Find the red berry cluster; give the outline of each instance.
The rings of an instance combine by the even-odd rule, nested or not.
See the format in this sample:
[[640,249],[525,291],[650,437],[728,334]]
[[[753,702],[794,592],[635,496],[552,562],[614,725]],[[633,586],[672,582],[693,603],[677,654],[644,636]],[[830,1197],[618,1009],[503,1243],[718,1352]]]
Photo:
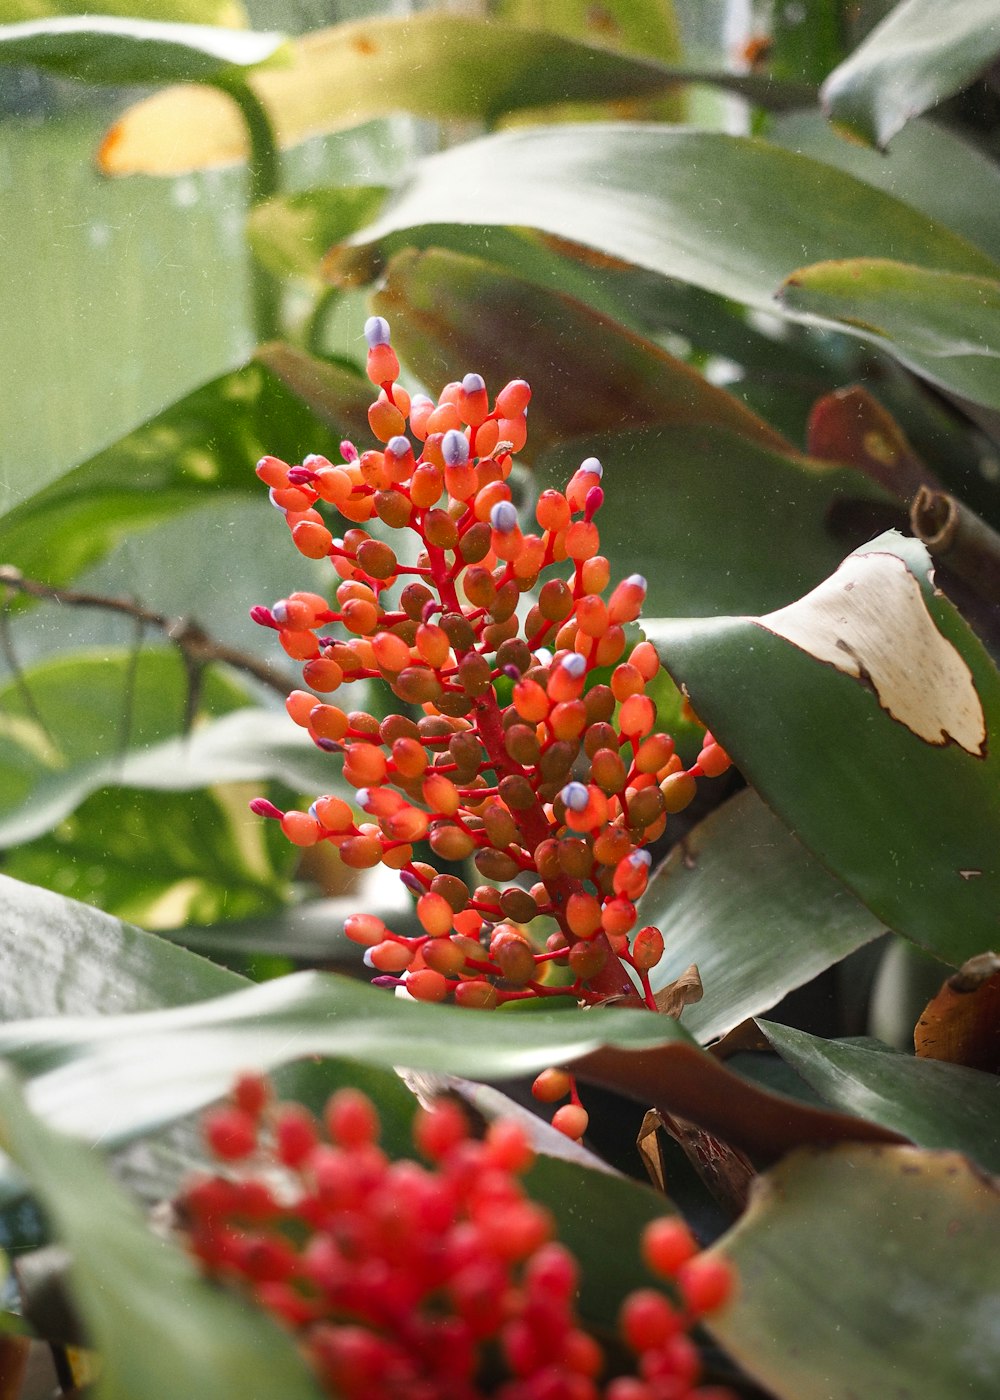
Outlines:
[[[697,777],[722,774],[730,759],[708,733],[696,764],[686,769],[668,735],[655,732],[656,706],[645,690],[660,666],[654,646],[643,640],[630,648],[625,628],[639,618],[647,583],[635,574],[610,589],[610,562],[600,554],[596,517],[604,498],[601,463],[591,456],[561,491],[545,490],[535,504],[536,532],[523,532],[509,482],[513,454],[525,444],[530,387],[519,379],[504,386],[492,404],[478,373],[446,386],[437,402],[405,392],[385,319],[372,316],[366,326],[369,377],[381,390],[368,418],[382,448],[361,452],[344,442],[340,465],[312,455],[295,467],[268,456],[257,467],[302,554],[329,559],[339,578],[335,602],[303,591],[252,613],[302,665],[307,690],[293,690],[286,708],[322,749],[343,753],[343,773],[367,822],[340,796],[321,796],[308,811],[281,811],[260,798],[255,811],[279,819],[288,838],[302,847],[329,840],[349,867],[391,866],[417,897],[418,937],[399,936],[370,914],[348,920],[346,934],[365,947],[367,964],[418,999],[488,1007],[504,999],[569,994],[588,1001],[638,996],[623,963],[633,969],[651,1007],[648,973],[663,954],[663,938],[653,926],[633,932],[651,864],[646,847],[693,798]],[[419,719],[397,713],[384,720],[333,704],[328,697],[353,680],[383,679],[401,701],[424,712]],[[423,842],[449,863],[472,857],[485,883],[475,888],[414,858],[414,843]],[[363,527],[374,520],[404,536],[398,551]],[[556,924],[544,947],[534,941],[528,927],[540,915]],[[335,537],[323,509],[338,512],[354,526]],[[553,985],[549,964],[570,969]],[[404,553],[407,532],[416,541],[414,556]]]
[[580,1269],[569,1251],[554,1241],[550,1213],[527,1197],[518,1179],[533,1157],[520,1125],[503,1119],[492,1124],[483,1140],[471,1140],[462,1110],[449,1101],[416,1115],[413,1140],[431,1168],[410,1160],[389,1161],[377,1144],[379,1121],[373,1103],[356,1090],[341,1090],[328,1101],[321,1124],[298,1104],[275,1105],[266,1079],[248,1075],[239,1080],[229,1103],[206,1116],[205,1137],[214,1154],[238,1173],[201,1178],[189,1185],[179,1202],[191,1249],[212,1278],[239,1284],[293,1332],[325,1388],[342,1400],[476,1400],[488,1394],[506,1400],[736,1400],[727,1389],[698,1385],[702,1364],[688,1331],[697,1320],[726,1304],[734,1279],[725,1261],[702,1254],[678,1217],[650,1224],[642,1240],[643,1257],[654,1274],[671,1282],[676,1298],[645,1288],[630,1295],[621,1309],[620,1336],[637,1358],[638,1375],[619,1376],[601,1386],[605,1355],[574,1312]]

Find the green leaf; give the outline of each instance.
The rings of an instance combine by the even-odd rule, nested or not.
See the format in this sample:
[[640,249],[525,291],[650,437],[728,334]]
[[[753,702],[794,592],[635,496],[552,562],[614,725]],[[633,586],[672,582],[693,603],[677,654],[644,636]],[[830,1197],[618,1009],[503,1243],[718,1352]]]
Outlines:
[[[220,719],[180,738],[186,712],[188,678],[176,651],[148,648],[135,657],[123,651],[102,656],[65,656],[43,663],[0,689],[0,845],[11,846],[48,830],[92,792],[108,785],[178,791],[274,776],[308,791],[338,783],[337,772],[304,734],[292,727],[284,713],[245,708],[247,695],[216,667],[206,672],[197,714]],[[27,705],[23,687],[27,686],[34,704]]]
[[841,170],[900,199],[937,222],[961,234],[996,259],[1000,257],[1000,167],[983,152],[952,130],[927,119],[912,120],[894,139],[890,150],[883,154],[837,137],[819,112],[801,111],[777,116],[769,121],[768,136],[779,144]]
[[[297,462],[306,450],[334,449],[336,440],[270,370],[253,362],[194,391],[94,457],[28,497],[29,481],[12,481],[11,497],[28,496],[0,517],[0,559],[28,575],[58,586],[101,558],[127,534],[214,500],[223,492],[267,497],[253,470],[258,458],[268,452]],[[372,388],[342,368],[336,378],[345,412],[342,427],[349,429],[357,422],[362,399],[364,424]],[[353,406],[347,401],[356,384],[357,401]]]
[[[295,853],[252,814],[248,805],[260,786],[238,784],[195,791],[146,793],[112,786],[93,793],[50,833],[6,853],[4,870],[13,877],[49,887],[152,929],[183,924],[211,924],[282,909],[287,897],[287,882],[295,864]],[[201,788],[207,779],[194,774],[189,780],[192,788]]]
[[[826,523],[837,503],[887,501],[877,487],[852,470],[819,466],[808,459],[767,449],[721,428],[678,425],[583,439],[547,455],[537,471],[539,489],[564,485],[585,455],[596,454],[605,466],[607,491],[599,519],[602,549],[616,574],[643,573],[648,583],[646,609],[654,626],[656,614],[690,616],[776,607],[818,582],[841,560],[846,541],[832,533]],[[561,402],[536,381],[531,410],[531,431],[547,397]],[[719,511],[720,500],[735,503],[739,509],[725,515]],[[870,533],[866,517],[854,537]]]
[[995,944],[1000,881],[1000,789],[994,769],[1000,761],[987,737],[1000,725],[1000,677],[984,648],[951,604],[934,589],[928,555],[921,544],[889,532],[849,557],[838,573],[797,603],[762,618],[737,617],[658,623],[654,635],[674,680],[686,687],[696,711],[780,818],[885,924],[955,965]]
[[989,68],[1000,52],[1000,31],[995,0],[952,0],[944,9],[933,0],[904,0],[873,30],[855,52],[828,77],[822,88],[823,106],[832,123],[871,145],[883,146],[910,120],[966,86]]
[[247,225],[248,239],[254,255],[276,275],[317,279],[321,256],[334,244],[342,241],[376,213],[387,192],[385,186],[365,185],[312,189],[260,202],[251,210]]
[[613,320],[560,293],[545,290],[487,262],[436,249],[426,252],[407,251],[394,258],[374,302],[376,309],[389,318],[395,341],[407,366],[435,386],[465,372],[473,364],[497,390],[512,377],[526,378],[533,387],[530,439],[533,452],[554,442],[615,427],[652,422],[673,426],[696,423],[722,427],[772,449],[788,446],[778,434],[726,392],[711,385],[690,366],[624,329]]
[[639,923],[656,925],[663,932],[666,951],[651,980],[655,991],[679,976],[691,962],[698,965],[705,991],[703,1000],[684,1008],[683,1025],[701,1041],[714,1039],[755,1015],[883,931],[882,925],[800,845],[754,793],[746,790],[726,803],[691,831],[656,872],[638,906]]
[[[271,61],[286,62],[289,56],[282,34],[214,28],[206,24],[161,23],[102,14],[49,19],[0,26],[0,63],[38,66],[58,74],[88,82],[119,85],[183,82],[220,83],[245,80],[246,71]],[[232,18],[239,14],[238,7],[216,0],[215,7]],[[190,4],[199,18],[211,19],[210,5]]]
[[0,1144],[24,1171],[58,1234],[72,1254],[71,1286],[90,1338],[102,1361],[97,1394],[104,1400],[173,1400],[178,1395],[200,1396],[208,1400],[246,1400],[251,1394],[281,1396],[286,1400],[315,1400],[319,1393],[292,1341],[268,1318],[202,1280],[193,1262],[148,1229],[135,1206],[112,1181],[96,1157],[80,1144],[53,1132],[30,1112],[13,1074],[0,1071]]
[[[891,258],[914,265],[990,278],[1000,277],[999,265],[968,242],[899,201],[832,167],[754,139],[658,126],[621,123],[550,127],[489,136],[427,158],[381,217],[351,240],[365,258],[387,255],[404,244],[434,242],[442,225],[483,227],[525,225],[565,241],[567,254],[573,244],[796,320],[812,318],[773,299],[776,288],[802,264],[850,257]],[[941,382],[948,382],[946,361],[937,368]]]
[[959,1155],[908,1148],[841,1146],[829,1152],[797,1154],[760,1179],[749,1208],[718,1249],[736,1268],[740,1285],[735,1300],[705,1324],[726,1350],[779,1400],[885,1400],[905,1396],[931,1400],[993,1400],[1000,1363],[1000,1335],[991,1322],[999,1301],[995,1261],[1000,1244],[1000,1202],[995,1185]]
[[994,409],[1000,408],[1000,280],[938,271],[881,259],[852,259],[821,263],[796,270],[783,284],[778,295],[783,305],[795,311],[815,315],[890,349],[906,366],[954,394]]
[[993,1074],[950,1063],[897,1054],[840,1041],[828,1041],[793,1028],[761,1021],[761,1028],[778,1053],[831,1105],[896,1130],[921,1147],[953,1149],[964,1153],[992,1173],[1000,1172],[1000,1134],[997,1129],[1000,1106],[1000,1078]]
[[6,971],[0,982],[0,1021],[9,1022],[25,1017],[89,1016],[185,1005],[200,999],[218,996],[246,985],[245,979],[201,957],[89,907],[0,874],[0,951]]
[[[291,42],[292,64],[282,70],[254,75],[250,85],[268,113],[280,144],[287,147],[315,135],[345,129],[401,110],[428,118],[495,121],[500,115],[554,102],[602,101],[662,94],[682,81],[706,81],[782,104],[803,100],[803,90],[753,76],[692,72],[599,44],[585,44],[539,28],[522,28],[442,11],[427,11],[419,14],[358,20],[319,30]],[[100,151],[100,165],[106,174],[170,174],[232,162],[247,157],[247,137],[232,103],[210,90],[171,89],[148,98],[127,111],[110,130]]]

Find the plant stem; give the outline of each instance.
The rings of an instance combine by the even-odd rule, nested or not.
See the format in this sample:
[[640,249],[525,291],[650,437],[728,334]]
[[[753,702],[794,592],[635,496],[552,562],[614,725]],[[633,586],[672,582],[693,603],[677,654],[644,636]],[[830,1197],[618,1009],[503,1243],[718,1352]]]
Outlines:
[[[280,192],[280,158],[272,124],[266,109],[246,81],[219,84],[238,106],[245,124],[250,147],[248,170],[248,189],[249,211]],[[281,282],[254,254],[252,248],[248,247],[249,255],[254,336],[257,344],[280,337],[282,329],[281,304]]]

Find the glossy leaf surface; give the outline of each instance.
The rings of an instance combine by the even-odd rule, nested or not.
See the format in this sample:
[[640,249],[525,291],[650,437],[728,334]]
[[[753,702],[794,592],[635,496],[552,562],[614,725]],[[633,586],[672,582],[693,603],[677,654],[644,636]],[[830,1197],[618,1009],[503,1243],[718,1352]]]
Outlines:
[[781,436],[724,390],[714,387],[688,365],[571,297],[541,288],[487,262],[439,250],[403,252],[390,262],[384,285],[374,297],[375,308],[388,319],[403,360],[433,386],[461,377],[471,366],[484,375],[494,395],[511,378],[525,378],[533,388],[529,442],[532,455],[553,442],[603,430],[652,422],[667,425],[705,424],[725,428],[773,449],[786,446]]
[[712,1040],[781,999],[788,992],[882,932],[881,923],[811,856],[751,791],[738,794],[692,830],[656,872],[638,906],[639,924],[654,923],[664,935],[666,954],[652,974],[654,990],[667,984],[693,962],[698,966],[705,990],[703,999],[683,1010],[682,1024],[702,1041]]
[[999,1301],[994,1255],[1000,1247],[1000,1202],[995,1185],[958,1154],[903,1148],[844,1146],[823,1153],[798,1153],[762,1178],[746,1215],[722,1243],[720,1252],[734,1264],[741,1282],[735,1302],[709,1323],[709,1331],[779,1400],[885,1400],[889,1395],[940,1399],[960,1395],[991,1400],[1000,1363],[1000,1338],[990,1322]]
[[904,0],[873,30],[855,52],[828,77],[822,88],[823,105],[831,121],[854,136],[873,145],[884,146],[907,121],[960,90],[988,68],[1000,52],[1000,29],[994,0],[952,0],[944,9],[933,0]]
[[470,142],[426,159],[379,220],[356,236],[356,244],[367,245],[435,225],[525,225],[622,260],[764,309],[774,310],[773,292],[792,271],[806,263],[849,257],[887,257],[924,266],[991,277],[998,267],[987,255],[898,200],[831,167],[756,139],[651,125],[598,123],[515,131]]
[[[245,79],[247,69],[287,57],[283,35],[212,27],[207,23],[173,24],[100,14],[40,20],[0,26],[0,63],[39,66],[65,77],[114,85],[190,82],[217,83]],[[238,15],[235,5],[196,6],[205,21]]]
[[796,1029],[763,1021],[760,1026],[775,1049],[831,1106],[888,1126],[922,1147],[955,1149],[964,1153],[992,1173],[1000,1172],[1000,1078],[993,1074],[961,1066],[814,1036]]
[[948,391],[994,410],[1000,408],[1000,280],[943,272],[886,260],[850,260],[801,267],[786,280],[779,293],[781,302],[792,310],[812,314],[869,338],[891,350],[904,364]]
[[[598,455],[607,473],[606,498],[599,517],[602,549],[617,576],[639,571],[649,583],[645,615],[705,615],[780,606],[823,578],[841,559],[846,541],[829,530],[827,522],[838,505],[852,501],[882,509],[886,499],[875,485],[851,470],[819,466],[793,454],[770,451],[720,428],[676,426],[579,439],[544,458],[537,471],[538,488],[563,487],[585,455]],[[870,532],[863,514],[862,539]]]
[[[994,738],[1000,723],[1000,677],[982,645],[951,604],[933,588],[929,560],[921,544],[890,533],[855,553],[825,585],[783,612],[763,617],[664,622],[651,629],[674,680],[686,687],[695,709],[772,808],[812,851],[888,925],[952,964],[995,944],[995,912],[1000,882],[1000,819]],[[795,629],[801,646],[781,633]],[[760,725],[761,705],[766,706],[767,726]]]

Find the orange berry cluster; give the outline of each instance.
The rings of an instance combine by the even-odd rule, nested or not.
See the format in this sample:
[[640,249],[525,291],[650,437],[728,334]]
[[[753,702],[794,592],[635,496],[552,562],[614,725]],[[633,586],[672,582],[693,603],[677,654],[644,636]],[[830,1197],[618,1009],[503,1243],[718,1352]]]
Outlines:
[[[656,706],[646,691],[660,664],[649,641],[630,646],[626,628],[640,617],[646,581],[634,574],[612,587],[595,520],[604,498],[601,463],[588,457],[562,491],[543,490],[535,506],[536,531],[523,530],[510,485],[514,453],[525,444],[530,387],[514,379],[490,403],[484,380],[472,373],[444,388],[437,402],[404,390],[385,319],[372,316],[366,326],[369,378],[380,388],[368,418],[382,448],[361,452],[343,442],[339,465],[314,455],[295,466],[267,456],[256,467],[301,554],[329,559],[339,579],[334,601],[301,591],[251,615],[276,631],[286,654],[303,663],[304,688],[289,695],[287,710],[322,749],[343,753],[343,773],[363,816],[339,795],[321,796],[308,811],[281,811],[259,798],[254,810],[279,819],[288,838],[302,847],[329,840],[349,867],[395,867],[416,898],[420,935],[398,936],[374,915],[358,914],[345,925],[372,968],[419,999],[488,1007],[504,999],[569,994],[594,1002],[613,996],[639,1000],[629,966],[652,1007],[648,974],[664,951],[659,930],[637,927],[636,901],[647,885],[651,858],[645,848],[693,798],[697,778],[725,772],[730,759],[708,734],[697,763],[686,769],[669,736],[655,731]],[[380,679],[420,717],[395,714],[384,720],[331,702],[344,685]],[[420,841],[448,863],[472,858],[485,883],[474,888],[414,857]],[[555,923],[543,948],[528,927],[542,915]],[[353,523],[341,537],[333,534],[333,512]],[[403,537],[397,549],[378,536],[389,530]]]
[[701,1253],[685,1224],[675,1216],[653,1221],[642,1238],[642,1255],[653,1275],[670,1282],[674,1298],[653,1287],[636,1290],[624,1301],[619,1318],[620,1339],[637,1358],[637,1373],[601,1382],[605,1353],[575,1313],[580,1268],[569,1250],[554,1241],[552,1215],[528,1197],[519,1179],[533,1156],[520,1124],[498,1119],[481,1140],[471,1140],[462,1110],[448,1100],[416,1115],[413,1140],[430,1167],[408,1160],[390,1161],[377,1145],[380,1124],[374,1104],[355,1089],[340,1090],[328,1101],[321,1123],[299,1104],[275,1105],[267,1079],[247,1074],[237,1082],[229,1103],[206,1116],[204,1131],[209,1148],[231,1171],[191,1182],[178,1201],[190,1248],[211,1278],[239,1285],[294,1334],[324,1389],[343,1400],[560,1400],[736,1400],[728,1389],[700,1384],[701,1360],[688,1332],[699,1319],[723,1307],[732,1294],[734,1275],[726,1261]]

